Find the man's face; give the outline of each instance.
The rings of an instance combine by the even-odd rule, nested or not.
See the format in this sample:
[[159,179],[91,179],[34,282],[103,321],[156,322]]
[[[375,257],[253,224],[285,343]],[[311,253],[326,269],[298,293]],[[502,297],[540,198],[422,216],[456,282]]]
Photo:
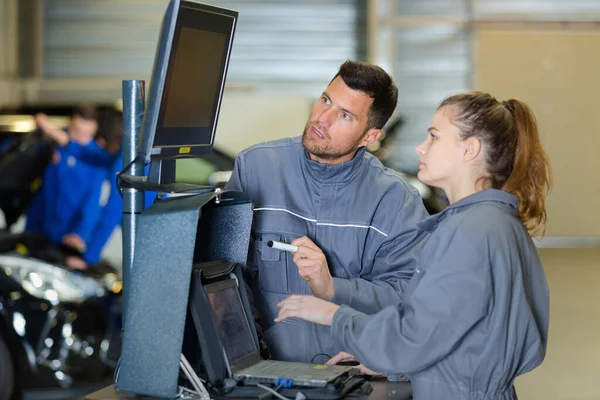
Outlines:
[[351,89],[346,85],[341,77],[336,77],[330,84],[320,98],[314,103],[311,114],[307,122],[302,139],[303,144],[313,160],[327,164],[336,164],[351,160],[359,147],[367,145],[375,141],[382,132],[378,129],[367,129],[368,113],[373,100],[365,93]]
[[69,129],[72,139],[79,143],[86,144],[90,142],[94,137],[98,129],[98,122],[95,120],[89,120],[85,119],[78,115],[72,117]]

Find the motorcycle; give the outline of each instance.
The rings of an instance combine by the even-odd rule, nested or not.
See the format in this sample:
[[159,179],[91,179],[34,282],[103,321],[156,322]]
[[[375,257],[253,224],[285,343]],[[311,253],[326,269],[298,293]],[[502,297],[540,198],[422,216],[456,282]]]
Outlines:
[[43,387],[57,387],[68,388],[76,382],[97,381],[109,375],[116,364],[120,351],[120,315],[120,296],[121,284],[116,272],[96,271],[88,273],[69,270],[61,261],[68,253],[50,243],[43,237],[26,233],[15,234],[5,232],[0,235],[0,399],[20,399],[24,390]]
[[[41,181],[46,166],[50,163],[56,145],[43,137],[30,116],[16,115],[1,115],[0,120],[0,210],[4,213],[5,224],[0,233],[0,399],[20,399],[26,389],[59,387],[66,388],[80,382],[97,381],[112,373],[120,352],[121,327],[120,294],[121,286],[120,275],[112,266],[104,265],[81,272],[64,267],[65,256],[75,255],[72,250],[52,244],[42,236],[29,233],[12,233],[11,229],[26,210]],[[56,125],[61,126],[68,119],[56,117]]]

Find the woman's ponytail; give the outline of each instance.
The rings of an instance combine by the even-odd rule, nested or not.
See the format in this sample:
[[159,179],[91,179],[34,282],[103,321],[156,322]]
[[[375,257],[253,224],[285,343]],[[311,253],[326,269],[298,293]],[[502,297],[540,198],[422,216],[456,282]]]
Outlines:
[[542,147],[538,131],[537,121],[531,109],[522,101],[515,99],[500,102],[488,93],[475,91],[447,97],[438,108],[448,106],[455,107],[453,122],[459,127],[461,138],[477,137],[485,147],[485,167],[487,174],[483,178],[492,188],[504,190],[518,197],[520,218],[529,231],[544,232],[546,219],[545,198],[549,192],[551,184],[551,175],[547,157]]
[[527,104],[517,99],[511,99],[502,103],[511,113],[514,120],[515,140],[514,144],[515,148],[513,168],[503,188],[506,191],[516,196],[519,202],[519,217],[530,231],[544,231],[547,217],[545,206],[545,199],[551,189],[551,172],[546,153],[542,147],[536,119],[532,111]]

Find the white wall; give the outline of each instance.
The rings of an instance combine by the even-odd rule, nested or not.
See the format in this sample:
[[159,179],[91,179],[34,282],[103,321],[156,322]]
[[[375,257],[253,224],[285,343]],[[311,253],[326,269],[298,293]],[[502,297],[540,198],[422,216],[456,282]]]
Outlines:
[[248,147],[261,142],[286,137],[298,136],[302,133],[312,105],[312,99],[304,96],[295,96],[236,93],[226,93],[222,103],[215,142],[215,146],[233,156],[237,155],[240,151]]
[[598,153],[600,146],[600,119],[598,119],[600,83],[600,53],[600,33],[597,29],[592,31],[534,30],[511,31],[482,28],[476,31],[475,46],[475,85],[477,89],[488,91],[500,99],[516,97],[526,101],[532,108],[539,122],[542,142],[548,155],[553,175],[553,188],[547,202],[548,221],[546,235],[550,237],[586,239],[578,242],[566,241],[583,246],[598,244],[600,237],[600,213],[598,209],[600,190],[598,175],[600,164]]

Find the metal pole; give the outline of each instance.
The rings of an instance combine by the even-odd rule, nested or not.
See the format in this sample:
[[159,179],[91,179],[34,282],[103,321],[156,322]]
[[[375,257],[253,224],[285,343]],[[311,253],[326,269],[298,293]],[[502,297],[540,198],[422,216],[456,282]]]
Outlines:
[[[134,176],[145,176],[144,160],[137,158],[137,145],[141,130],[141,126],[144,114],[145,84],[144,80],[123,80],[122,85],[123,107],[123,173]],[[124,188],[122,195],[123,207],[122,230],[123,244],[122,248],[123,252],[123,327],[126,319],[131,274],[135,250],[135,245],[137,217],[144,209],[144,192],[140,190],[131,188]]]

